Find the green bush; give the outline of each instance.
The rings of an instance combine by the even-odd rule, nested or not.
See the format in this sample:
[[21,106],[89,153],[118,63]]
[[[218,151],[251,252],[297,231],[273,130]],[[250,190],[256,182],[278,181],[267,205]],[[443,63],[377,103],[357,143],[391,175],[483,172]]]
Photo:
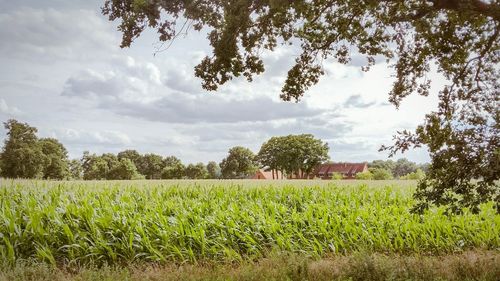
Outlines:
[[425,173],[420,169],[417,169],[415,172],[407,174],[407,175],[400,177],[400,179],[407,180],[420,180],[424,178],[425,177]]
[[356,174],[355,178],[361,180],[369,180],[373,179],[373,174],[369,171],[365,171],[367,172],[364,172]]
[[371,170],[371,171],[374,180],[388,180],[393,178],[393,176],[391,172],[389,170],[385,169],[378,168]]

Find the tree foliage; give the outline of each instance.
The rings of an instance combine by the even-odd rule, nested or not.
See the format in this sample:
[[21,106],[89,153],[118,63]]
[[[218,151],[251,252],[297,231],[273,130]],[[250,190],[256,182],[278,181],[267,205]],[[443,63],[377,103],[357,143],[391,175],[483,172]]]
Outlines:
[[21,123],[12,119],[4,123],[4,126],[7,131],[7,135],[2,152],[2,176],[9,178],[38,178],[43,177],[44,160],[44,156],[40,146],[36,135],[37,129],[25,123]]
[[382,0],[301,0],[295,1],[261,0],[216,1],[212,0],[187,1],[106,0],[102,12],[112,20],[120,20],[119,29],[123,34],[121,46],[128,47],[147,27],[156,28],[160,41],[171,41],[191,28],[208,31],[208,39],[214,51],[195,67],[195,75],[201,78],[204,89],[214,90],[234,77],[244,76],[250,82],[254,76],[265,71],[261,50],[273,50],[280,44],[299,44],[302,51],[289,71],[280,96],[284,100],[299,100],[307,89],[318,82],[323,73],[322,62],[328,58],[347,65],[355,51],[366,57],[365,71],[374,65],[376,56],[385,57],[393,69],[395,80],[389,93],[389,101],[398,108],[404,98],[412,94],[429,95],[431,82],[429,75],[434,68],[449,81],[439,92],[438,109],[429,113],[415,132],[403,131],[396,136],[394,145],[381,147],[394,154],[415,147],[425,146],[429,149],[432,162],[426,178],[419,186],[416,195],[422,202],[416,210],[423,210],[430,204],[451,206],[454,211],[466,206],[477,212],[480,203],[494,199],[500,213],[500,186],[498,182],[500,175],[500,97],[498,93],[500,89],[500,1],[464,0]]
[[7,135],[1,155],[1,173],[3,177],[14,178],[34,178],[57,179],[63,179],[69,176],[67,153],[65,148],[58,140],[51,138],[38,139],[36,135],[37,129],[19,121],[12,119],[4,123],[5,129],[8,130]]
[[76,180],[84,179],[83,178],[83,169],[81,161],[78,159],[73,159],[68,162],[69,169],[71,179]]
[[375,160],[371,162],[368,163],[368,168],[371,169],[384,169],[389,170],[394,174],[395,163],[393,160],[389,159],[390,160]]
[[185,172],[186,177],[189,179],[203,179],[207,178],[208,174],[208,172],[206,166],[202,163],[201,162],[194,164],[190,164],[186,167]]
[[143,157],[138,151],[130,149],[119,152],[117,155],[118,159],[118,160],[127,159],[131,160],[137,168],[141,167],[141,164],[143,164]]
[[218,164],[214,161],[210,161],[207,165],[208,178],[211,179],[218,179],[221,175],[221,170]]
[[110,172],[109,176],[108,174],[108,179],[121,180],[127,180],[144,179],[144,176],[138,173],[137,169],[133,162],[130,159],[126,158],[122,158],[124,159],[119,159],[115,166],[111,167]]
[[418,168],[415,172],[410,173],[404,176],[400,177],[400,179],[407,180],[421,180],[425,178],[425,174],[422,169]]
[[70,176],[69,166],[69,162],[66,149],[63,144],[56,139],[52,138],[44,138],[39,140],[39,144],[44,155],[44,159],[43,178],[48,179],[64,179]]
[[372,175],[372,179],[375,180],[388,180],[393,179],[393,176],[390,170],[378,168],[374,169],[371,169],[370,172]]
[[329,149],[327,143],[323,143],[320,139],[315,139],[313,135],[309,134],[303,134],[299,135],[293,135],[273,137],[263,144],[256,158],[262,167],[266,167],[272,170],[278,170],[284,172],[289,175],[293,174],[300,178],[307,177],[316,166],[329,159],[328,153]]
[[393,176],[397,178],[401,178],[409,174],[415,173],[419,168],[423,172],[427,171],[429,164],[427,163],[422,164],[418,164],[409,160],[405,158],[401,158],[395,161],[391,160],[375,160],[369,163],[368,164],[369,169],[384,169],[391,172]]
[[148,179],[161,179],[162,171],[164,167],[164,160],[162,156],[157,154],[149,153],[150,154],[146,154],[140,158],[140,162],[138,167],[138,171]]
[[240,179],[247,178],[254,173],[257,169],[257,164],[255,160],[255,154],[249,149],[241,146],[237,146],[230,149],[227,157],[222,160],[220,164],[221,172],[221,176],[226,179]]
[[398,178],[411,173],[415,172],[418,168],[417,164],[405,158],[401,158],[396,161],[392,170],[393,175]]
[[185,167],[182,163],[181,160],[174,156],[169,156],[164,159],[164,162],[165,166],[162,171],[162,179],[182,179],[185,175]]
[[373,174],[369,171],[364,171],[366,172],[357,173],[355,177],[356,179],[361,180],[372,180],[373,178]]

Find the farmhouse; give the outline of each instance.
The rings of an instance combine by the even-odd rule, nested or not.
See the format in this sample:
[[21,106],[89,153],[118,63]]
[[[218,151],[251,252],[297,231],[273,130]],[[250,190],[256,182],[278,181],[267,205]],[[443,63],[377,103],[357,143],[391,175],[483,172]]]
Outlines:
[[253,179],[286,179],[280,171],[275,171],[274,173],[271,171],[265,171],[264,169],[260,169],[250,178]]
[[340,173],[344,179],[354,179],[357,173],[365,172],[369,170],[366,162],[364,163],[332,163],[322,164],[318,166],[315,170],[315,177],[323,179],[331,179],[334,173]]

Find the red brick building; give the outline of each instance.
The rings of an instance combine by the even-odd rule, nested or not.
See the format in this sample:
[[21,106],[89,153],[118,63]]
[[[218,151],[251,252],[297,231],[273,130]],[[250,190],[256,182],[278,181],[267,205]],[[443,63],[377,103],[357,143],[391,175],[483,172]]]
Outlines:
[[250,178],[253,179],[286,179],[280,171],[274,171],[274,173],[271,171],[265,171],[264,169],[260,169]]

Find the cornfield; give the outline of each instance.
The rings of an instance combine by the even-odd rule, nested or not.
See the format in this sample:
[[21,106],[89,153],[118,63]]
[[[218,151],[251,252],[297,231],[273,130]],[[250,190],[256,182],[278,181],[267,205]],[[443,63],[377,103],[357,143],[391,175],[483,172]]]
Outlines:
[[500,247],[500,218],[489,204],[484,205],[480,214],[465,213],[457,216],[447,216],[441,208],[432,209],[422,216],[409,213],[412,203],[412,186],[387,181],[386,186],[371,186],[370,182],[352,182],[343,185],[337,182],[287,181],[281,183],[250,181],[202,181],[196,182],[170,181],[62,182],[3,180],[0,184],[0,253],[2,262],[12,264],[21,261],[40,261],[55,265],[63,264],[94,265],[151,262],[197,262],[205,260],[238,261],[257,259],[273,252],[290,252],[315,257],[333,254],[346,254],[358,251],[385,253],[447,253],[479,248],[496,250]]

